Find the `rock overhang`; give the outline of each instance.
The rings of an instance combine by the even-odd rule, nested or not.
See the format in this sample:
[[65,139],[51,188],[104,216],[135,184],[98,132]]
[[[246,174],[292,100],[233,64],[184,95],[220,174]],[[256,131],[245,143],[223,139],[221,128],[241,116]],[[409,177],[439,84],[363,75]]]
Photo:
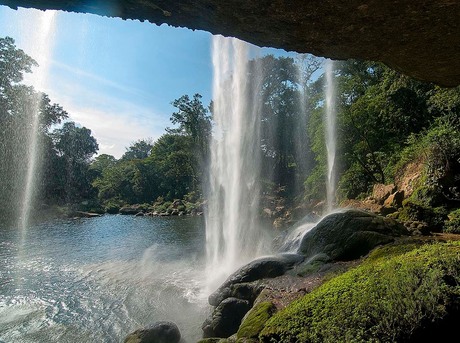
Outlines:
[[208,31],[214,34],[236,37],[257,45],[273,47],[337,59],[353,58],[379,61],[412,77],[444,86],[454,87],[460,84],[460,2],[456,0],[394,0],[390,1],[374,0],[324,0],[320,1],[304,0],[263,0],[253,1],[231,0],[224,1],[216,0],[127,0],[85,1],[69,0],[0,0],[0,5],[6,5],[14,8],[21,7],[43,9],[53,9],[148,21],[157,24],[165,23],[174,26]]

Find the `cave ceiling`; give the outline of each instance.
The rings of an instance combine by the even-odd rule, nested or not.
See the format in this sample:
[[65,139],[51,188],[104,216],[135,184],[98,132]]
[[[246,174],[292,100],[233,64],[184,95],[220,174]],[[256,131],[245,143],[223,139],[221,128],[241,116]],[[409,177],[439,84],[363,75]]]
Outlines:
[[232,0],[157,0],[99,0],[87,1],[65,0],[0,0],[0,4],[15,8],[19,7],[43,9],[53,9],[148,21],[158,25],[164,23],[174,26],[208,31],[214,34],[236,37],[257,45],[273,47],[337,59],[353,58],[378,61],[415,78],[445,86],[456,86],[460,84],[460,0],[283,0],[260,0],[256,1]]

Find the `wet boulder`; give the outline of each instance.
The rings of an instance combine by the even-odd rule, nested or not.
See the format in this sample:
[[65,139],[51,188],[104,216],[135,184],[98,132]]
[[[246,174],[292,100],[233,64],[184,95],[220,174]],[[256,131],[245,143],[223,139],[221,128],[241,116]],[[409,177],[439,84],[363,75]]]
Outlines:
[[250,294],[251,291],[235,285],[245,284],[266,278],[273,278],[282,275],[296,264],[301,263],[304,259],[303,255],[285,253],[273,256],[263,257],[255,260],[242,267],[230,276],[214,293],[210,295],[208,300],[210,305],[217,306],[225,299],[231,296],[236,296],[236,294],[243,293]]
[[224,300],[217,306],[211,316],[204,322],[202,327],[203,331],[203,338],[216,337],[226,338],[237,332],[242,320],[246,313],[250,310],[251,306],[248,301],[231,297]]
[[125,338],[124,343],[179,343],[181,339],[181,335],[179,330],[176,324],[172,322],[164,321],[159,321],[150,326],[137,330],[130,334]]
[[324,218],[302,238],[298,253],[303,254],[306,258],[314,256],[320,253],[325,254],[333,261],[350,260],[358,258],[366,254],[376,246],[386,244],[394,241],[395,237],[410,234],[404,226],[389,218],[385,218],[374,214],[358,210],[352,210],[350,209],[330,214]]

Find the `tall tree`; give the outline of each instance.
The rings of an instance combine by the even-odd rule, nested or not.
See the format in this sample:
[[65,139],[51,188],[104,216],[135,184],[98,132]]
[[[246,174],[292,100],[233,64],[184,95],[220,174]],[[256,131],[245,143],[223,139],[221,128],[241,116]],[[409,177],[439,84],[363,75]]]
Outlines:
[[191,100],[188,95],[184,95],[172,102],[172,105],[178,110],[173,113],[170,119],[173,125],[174,124],[178,126],[175,128],[167,128],[168,133],[184,135],[190,137],[192,144],[191,148],[195,150],[198,155],[198,159],[197,163],[202,167],[206,161],[208,155],[209,141],[212,131],[211,115],[209,110],[201,103],[202,96],[199,94],[195,94]]
[[125,160],[144,159],[150,156],[152,147],[153,147],[152,140],[150,139],[142,140],[142,139],[130,144],[132,145],[125,150],[127,150],[123,155],[121,159]]
[[94,196],[94,190],[91,185],[92,179],[89,169],[90,161],[92,157],[98,150],[98,145],[96,140],[91,134],[91,130],[84,127],[77,127],[74,122],[66,122],[62,127],[53,131],[52,136],[54,146],[57,156],[56,175],[60,181],[61,196],[67,203],[71,203],[90,198]]

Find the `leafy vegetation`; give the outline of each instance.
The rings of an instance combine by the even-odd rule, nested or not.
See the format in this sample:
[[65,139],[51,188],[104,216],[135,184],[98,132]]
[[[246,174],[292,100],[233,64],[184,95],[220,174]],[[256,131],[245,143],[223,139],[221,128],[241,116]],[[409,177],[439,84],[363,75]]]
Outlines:
[[358,267],[332,279],[275,315],[268,321],[260,335],[260,342],[406,342],[416,335],[426,333],[442,319],[459,311],[460,281],[460,243],[436,243],[419,247],[412,245],[387,247],[378,249]]
[[[14,45],[14,39],[0,38],[0,121],[2,128],[0,158],[5,162],[0,167],[0,176],[7,181],[0,184],[0,210],[14,216],[21,202],[17,196],[22,190],[27,168],[27,151],[30,139],[29,130],[33,109],[39,109],[39,159],[44,173],[37,178],[43,180],[36,191],[42,203],[63,205],[91,203],[93,208],[101,206],[113,213],[123,205],[153,203],[159,198],[171,202],[195,194],[199,198],[208,181],[204,170],[210,157],[209,145],[212,135],[212,102],[208,107],[203,104],[201,94],[184,95],[172,102],[176,110],[171,114],[171,126],[158,140],[144,139],[132,143],[120,159],[104,154],[93,159],[99,147],[90,130],[66,121],[69,115],[61,106],[52,103],[48,96],[22,84],[23,74],[32,72],[37,63]],[[378,63],[351,60],[335,63],[334,77],[337,84],[337,124],[338,138],[337,166],[339,178],[337,200],[365,198],[376,183],[392,183],[403,177],[406,169],[412,162],[423,166],[422,174],[403,210],[395,215],[408,220],[423,220],[432,225],[441,227],[448,222],[447,215],[458,208],[460,191],[460,88],[445,89],[406,77]],[[295,59],[268,55],[248,62],[248,98],[261,102],[250,109],[260,111],[260,147],[262,166],[260,178],[268,203],[279,204],[269,211],[281,214],[275,207],[293,206],[295,201],[317,203],[325,198],[326,187],[327,153],[324,136],[325,79],[319,59],[305,56]],[[448,221],[452,232],[454,221]]]

